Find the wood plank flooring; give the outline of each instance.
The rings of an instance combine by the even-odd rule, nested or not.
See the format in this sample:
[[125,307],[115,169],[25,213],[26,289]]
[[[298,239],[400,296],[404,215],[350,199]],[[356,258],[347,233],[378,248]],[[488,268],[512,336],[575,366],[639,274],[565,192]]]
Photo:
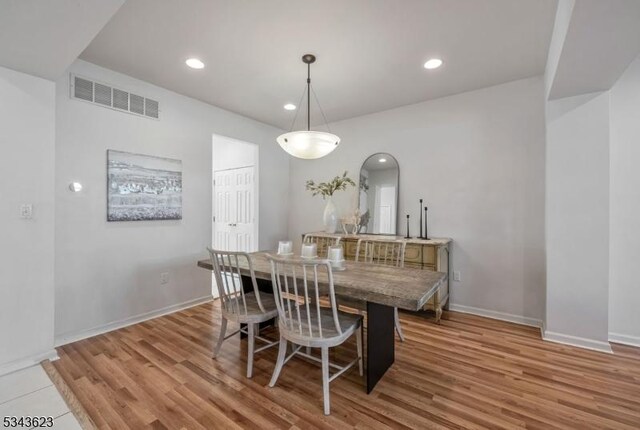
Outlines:
[[[430,316],[400,313],[407,342],[396,342],[396,362],[370,395],[366,394],[356,368],[331,383],[332,416],[322,415],[321,371],[317,364],[294,358],[285,367],[275,389],[267,387],[278,351],[271,349],[257,354],[253,380],[246,379],[246,343],[235,337],[225,342],[218,360],[211,359],[212,346],[217,335],[220,321],[218,303],[212,302],[59,348],[60,359],[54,365],[100,429],[225,429],[242,428],[339,429],[348,428],[369,429],[398,428],[433,429],[517,429],[640,429],[640,349],[614,345],[614,356],[541,341],[538,329],[454,312],[445,312],[440,326]],[[345,363],[355,356],[355,340],[332,352],[332,360]],[[276,329],[266,329],[266,336],[276,338]]]

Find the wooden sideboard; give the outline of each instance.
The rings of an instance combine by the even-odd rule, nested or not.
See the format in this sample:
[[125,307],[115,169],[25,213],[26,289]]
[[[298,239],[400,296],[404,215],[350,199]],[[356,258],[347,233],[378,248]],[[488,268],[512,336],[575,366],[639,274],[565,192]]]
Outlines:
[[[321,232],[313,232],[308,234],[321,237],[339,239],[339,243],[343,245],[346,260],[355,260],[357,243],[360,238],[374,240],[405,240],[406,244],[404,263],[406,267],[442,272],[447,274],[446,280],[435,294],[425,305],[422,309],[435,311],[436,317],[436,323],[440,321],[443,309],[447,305],[449,297],[449,280],[451,246],[452,240],[448,238],[432,238],[428,240],[416,239],[406,239],[400,236],[361,234],[356,235],[332,234]],[[318,249],[319,255],[326,255],[326,249]]]

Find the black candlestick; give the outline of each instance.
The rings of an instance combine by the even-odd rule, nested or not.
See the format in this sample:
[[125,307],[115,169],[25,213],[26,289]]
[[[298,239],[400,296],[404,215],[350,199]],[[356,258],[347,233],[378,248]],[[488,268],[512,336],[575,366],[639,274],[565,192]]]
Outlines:
[[406,215],[407,221],[407,228],[406,239],[410,239],[411,238],[410,236],[409,223],[410,215],[408,214]]
[[424,226],[425,234],[424,238],[425,240],[429,240],[428,234],[428,230],[427,213],[428,208],[425,205],[424,210]]
[[420,216],[420,220],[419,224],[420,228],[420,238],[423,238],[423,229],[422,224],[423,220],[422,215],[423,199],[421,199],[419,200],[420,204],[420,208],[419,212]]

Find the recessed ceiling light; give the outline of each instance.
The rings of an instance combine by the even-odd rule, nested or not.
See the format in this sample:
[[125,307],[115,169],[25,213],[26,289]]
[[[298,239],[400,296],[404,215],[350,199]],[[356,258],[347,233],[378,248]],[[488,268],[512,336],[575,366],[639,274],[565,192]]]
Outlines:
[[380,158],[378,161],[381,163],[383,163],[387,161],[387,159],[385,158]]
[[436,58],[432,58],[425,62],[424,67],[426,69],[435,69],[439,67],[443,64],[443,61],[440,59]]
[[200,60],[196,58],[190,58],[185,61],[185,62],[188,66],[194,69],[202,69],[205,67],[204,63]]
[[284,107],[285,110],[290,110],[288,111],[294,110],[296,109],[296,105],[289,103],[287,104],[285,104]]

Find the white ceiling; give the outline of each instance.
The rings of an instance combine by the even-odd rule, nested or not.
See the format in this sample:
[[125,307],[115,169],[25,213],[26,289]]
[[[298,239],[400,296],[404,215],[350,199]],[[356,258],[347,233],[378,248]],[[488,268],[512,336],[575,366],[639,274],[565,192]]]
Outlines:
[[554,99],[607,90],[613,85],[640,52],[640,0],[578,0],[575,4],[551,89],[550,98]]
[[57,79],[78,56],[124,2],[123,0],[0,0],[0,65],[15,70],[52,80]]
[[[308,51],[319,58],[312,68],[312,83],[330,122],[541,74],[544,70],[557,0],[278,0],[262,1],[240,0],[183,0],[179,1],[129,0],[91,43],[80,58],[287,130],[295,114],[281,108],[287,102],[298,103],[305,84],[306,68],[299,58]],[[439,70],[427,71],[421,65],[432,56],[441,57],[445,63]],[[185,59],[192,56],[202,59],[207,67],[203,70],[191,70],[184,65]],[[313,123],[322,123],[320,114],[314,113]]]

